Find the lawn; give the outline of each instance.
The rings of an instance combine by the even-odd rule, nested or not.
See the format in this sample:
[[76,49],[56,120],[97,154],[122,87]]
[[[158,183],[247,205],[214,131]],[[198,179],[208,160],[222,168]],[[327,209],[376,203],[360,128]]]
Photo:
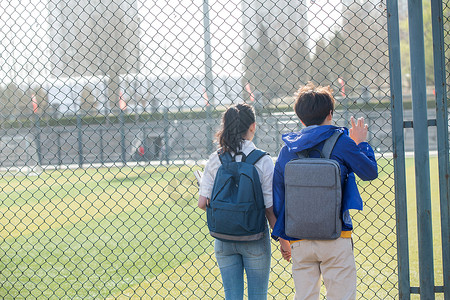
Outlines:
[[[196,207],[197,190],[190,166],[138,166],[134,167],[43,171],[39,176],[1,176],[0,184],[0,299],[25,298],[71,298],[86,299],[117,298],[121,299],[138,298],[164,299],[169,298],[219,298],[223,296],[219,271],[215,263],[213,251],[213,239],[208,235],[204,213]],[[395,219],[392,160],[379,159],[380,178],[368,183],[361,182],[360,187],[365,203],[365,210],[354,214],[355,232],[355,252],[358,269],[358,298],[394,299],[398,297],[397,278]],[[293,284],[290,278],[290,265],[282,260],[273,242],[273,257],[270,290],[271,298],[293,297]],[[410,228],[411,283],[418,286],[414,185],[408,184],[408,217]],[[434,223],[436,285],[442,285],[439,221]],[[436,175],[437,158],[431,158],[433,218],[437,220],[439,202]],[[408,182],[413,182],[414,167],[413,159],[407,159]]]

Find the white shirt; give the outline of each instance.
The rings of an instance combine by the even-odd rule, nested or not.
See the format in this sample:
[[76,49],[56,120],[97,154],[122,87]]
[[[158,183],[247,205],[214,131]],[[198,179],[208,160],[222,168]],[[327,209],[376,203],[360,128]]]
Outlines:
[[[274,166],[273,160],[269,155],[265,155],[255,164],[261,183],[265,207],[269,208],[273,206],[272,191],[272,185]],[[213,186],[216,174],[221,164],[217,151],[210,155],[205,167],[202,178],[200,187],[199,194],[209,199],[211,198]],[[256,148],[253,142],[248,140],[243,140],[241,152],[247,155]],[[236,156],[236,161],[241,161],[241,155]]]

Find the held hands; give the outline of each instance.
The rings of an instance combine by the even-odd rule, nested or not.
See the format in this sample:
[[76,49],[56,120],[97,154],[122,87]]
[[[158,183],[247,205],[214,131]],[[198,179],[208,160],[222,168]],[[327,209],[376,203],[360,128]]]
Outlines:
[[362,117],[358,118],[357,122],[355,124],[355,118],[352,116],[350,121],[352,126],[349,131],[350,138],[352,138],[355,142],[357,144],[361,143],[366,141],[368,130],[368,125],[364,123],[364,118]]
[[209,205],[210,199],[200,195],[198,201],[198,207],[201,208],[201,209],[206,211],[206,207]]
[[284,259],[289,262],[290,262],[291,256],[291,251],[290,242],[286,240],[280,238],[279,240],[280,244],[280,249],[283,259]]

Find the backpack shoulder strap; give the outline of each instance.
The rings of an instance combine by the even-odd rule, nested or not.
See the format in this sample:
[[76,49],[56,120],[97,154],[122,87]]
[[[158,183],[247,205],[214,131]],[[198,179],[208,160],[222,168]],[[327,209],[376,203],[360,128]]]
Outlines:
[[250,164],[255,165],[260,159],[266,155],[268,155],[268,153],[264,151],[258,149],[254,149],[246,156],[245,161],[246,162]]
[[335,131],[331,137],[330,137],[326,140],[322,149],[322,151],[324,158],[330,158],[330,156],[336,143],[339,138],[343,133],[339,131]]

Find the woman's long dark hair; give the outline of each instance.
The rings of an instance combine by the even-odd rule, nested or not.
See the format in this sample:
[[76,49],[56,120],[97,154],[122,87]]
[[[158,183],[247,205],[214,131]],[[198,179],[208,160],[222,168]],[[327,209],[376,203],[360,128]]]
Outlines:
[[255,114],[253,109],[250,105],[246,104],[239,104],[229,107],[223,115],[222,120],[222,128],[217,132],[216,136],[222,151],[225,152],[232,152],[236,153],[241,149],[242,143],[244,139],[243,137],[247,132],[249,128],[255,121]]

